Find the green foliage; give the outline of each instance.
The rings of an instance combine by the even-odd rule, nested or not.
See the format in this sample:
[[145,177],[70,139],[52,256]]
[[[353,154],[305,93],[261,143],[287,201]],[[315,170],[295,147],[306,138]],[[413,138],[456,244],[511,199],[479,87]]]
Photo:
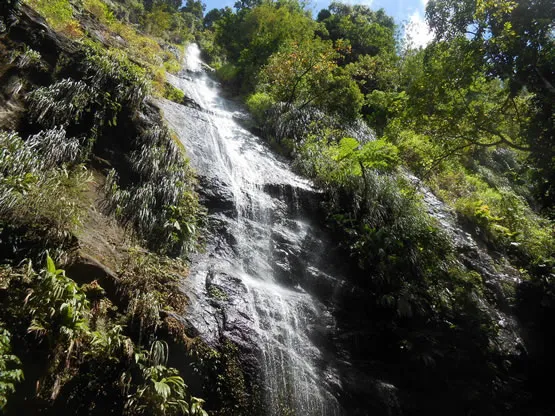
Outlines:
[[88,350],[83,354],[86,356],[91,357],[99,361],[107,361],[113,363],[117,363],[124,357],[131,358],[135,349],[133,342],[123,334],[123,328],[119,325],[115,325],[111,328],[106,330],[98,330],[91,333],[91,336]]
[[41,54],[37,51],[30,48],[25,44],[22,51],[14,51],[12,61],[21,69],[33,68],[38,68],[43,69],[42,59]]
[[[513,125],[517,125],[521,141],[526,143],[531,151],[531,158],[541,173],[536,177],[539,195],[546,203],[548,207],[553,204],[553,176],[555,171],[553,163],[555,151],[553,144],[553,96],[555,90],[549,80],[553,63],[554,45],[552,34],[552,7],[548,1],[465,1],[460,4],[451,0],[437,0],[429,3],[426,10],[427,19],[436,36],[437,44],[452,45],[471,57],[471,61],[459,59],[457,63],[460,72],[466,72],[466,78],[487,76],[496,78],[503,83],[505,97],[496,103],[497,113],[515,112]],[[522,109],[520,101],[524,96],[527,105]],[[468,26],[474,28],[471,33],[467,31]]]
[[166,367],[167,355],[167,344],[156,340],[152,345],[149,352],[141,352],[135,355],[135,360],[140,370],[140,381],[134,381],[134,385],[128,386],[129,390],[126,401],[124,414],[131,415],[180,415],[184,414],[202,416],[208,415],[202,408],[203,400],[189,395],[187,387],[176,369]]
[[93,113],[93,128],[98,129],[106,125],[117,125],[117,117],[123,107],[127,107],[132,111],[138,108],[142,103],[149,90],[149,86],[143,70],[129,61],[125,55],[116,51],[105,51],[90,42],[85,49],[85,56],[82,63],[83,79],[75,80],[68,78],[58,81],[46,87],[40,87],[31,92],[28,97],[30,115],[35,122],[45,127],[51,128],[55,126],[77,124],[89,113]]
[[234,80],[237,76],[239,72],[239,70],[235,65],[228,63],[223,65],[217,70],[217,74],[220,79],[225,82],[230,82]]
[[[237,76],[246,92],[252,92],[256,83],[256,77],[261,68],[267,63],[269,57],[280,49],[281,45],[288,40],[295,40],[299,42],[313,37],[315,24],[302,9],[298,3],[293,1],[279,3],[265,2],[258,6],[251,9],[245,9],[235,14],[226,12],[220,20],[215,24],[216,30],[215,40],[232,64],[237,67]],[[241,36],[234,36],[237,32]]]
[[303,163],[302,168],[324,186],[345,186],[352,182],[353,178],[365,176],[366,170],[377,170],[386,172],[394,169],[398,163],[397,148],[383,139],[370,141],[362,145],[354,138],[343,138],[337,143],[329,143],[316,139],[306,141],[300,151],[299,163]]
[[210,415],[221,416],[237,416],[251,413],[256,414],[263,412],[252,407],[255,401],[252,397],[248,397],[247,384],[245,376],[239,357],[238,347],[229,340],[224,340],[218,350],[209,347],[200,338],[195,338],[188,347],[188,352],[193,370],[200,378],[204,393],[218,404],[217,410],[211,411]]
[[83,8],[97,18],[100,23],[104,24],[108,24],[113,22],[115,18],[112,11],[109,8],[102,0],[83,0]]
[[[486,239],[510,252],[519,254],[518,258],[521,265],[534,270],[536,265],[542,264],[545,273],[554,265],[555,242],[552,234],[553,224],[548,220],[537,216],[530,208],[526,201],[509,188],[503,187],[497,189],[492,187],[475,175],[469,175],[459,171],[438,175],[435,180],[438,193],[451,202],[460,213],[482,228],[486,234]],[[456,182],[456,187],[446,181]]]
[[32,118],[42,125],[50,128],[61,125],[67,125],[71,122],[77,121],[82,117],[83,113],[96,99],[95,94],[91,87],[82,81],[75,81],[71,79],[64,79],[47,87],[41,87],[31,92],[28,97],[29,103],[29,111]]
[[172,22],[172,14],[168,11],[164,7],[160,5],[155,5],[151,11],[145,14],[145,19],[144,19],[147,31],[155,36],[161,37],[165,33],[169,30]]
[[23,372],[21,369],[21,363],[18,357],[11,353],[11,333],[2,327],[0,327],[0,411],[2,411],[6,405],[8,396],[15,392],[16,385],[23,380]]
[[29,293],[26,300],[32,319],[28,331],[36,334],[39,338],[46,337],[51,345],[60,344],[67,348],[68,357],[72,351],[75,341],[88,334],[89,303],[84,292],[73,280],[66,276],[64,270],[57,269],[51,257],[47,254],[47,265],[37,278],[36,285]]
[[275,102],[271,96],[266,93],[258,92],[250,95],[246,101],[247,106],[250,112],[254,117],[257,122],[261,124],[265,121],[266,117],[266,113],[271,109]]
[[107,110],[111,106],[116,112],[119,107],[126,105],[132,110],[137,109],[142,103],[144,99],[149,92],[149,86],[145,76],[145,70],[137,65],[131,62],[124,53],[117,51],[106,51],[96,45],[91,43],[86,49],[86,54],[84,63],[86,71],[85,80],[89,82],[91,87],[96,89],[98,94],[103,102],[103,110]]
[[286,109],[293,105],[301,109],[309,105],[317,106],[327,110],[331,113],[336,113],[349,118],[356,118],[362,105],[363,98],[356,84],[342,73],[336,63],[337,54],[331,43],[315,38],[299,42],[295,40],[285,41],[279,50],[271,56],[267,64],[260,73],[261,84],[259,88],[269,94],[274,100],[286,103]]
[[[10,323],[28,350],[23,356],[23,368],[32,368],[33,377],[40,376],[38,396],[78,411],[104,408],[102,400],[109,400],[109,409],[128,414],[194,414],[206,416],[203,408],[203,400],[190,396],[184,383],[176,369],[167,367],[168,345],[162,341],[148,342],[149,349],[145,351],[128,337],[129,329],[115,323],[121,318],[113,315],[115,309],[107,311],[105,293],[95,281],[80,287],[61,270],[56,267],[52,259],[47,255],[46,268],[36,275],[30,266],[20,273],[12,270],[6,270],[12,277],[8,280],[10,299],[14,300],[21,296],[19,300],[24,307],[6,312]],[[134,264],[132,273],[127,269],[121,276],[136,287],[141,285],[138,279],[150,279],[153,273],[164,273],[174,281],[177,271],[176,260],[166,260],[167,264],[156,263],[156,257],[150,253],[148,259]],[[2,327],[0,335],[0,389],[8,393],[14,389],[12,384],[22,379],[21,366],[15,357],[9,355],[9,339]],[[176,296],[165,280],[159,278],[158,286],[146,285],[145,289],[163,296],[155,290],[165,291],[166,298],[160,297],[167,304],[172,302],[167,300]],[[25,329],[39,338],[39,342],[25,335]],[[127,289],[125,283],[117,282],[124,294]],[[184,299],[174,299],[177,303],[184,304]],[[24,329],[20,328],[21,322],[29,327]],[[131,258],[130,263],[138,261]]]
[[75,19],[73,7],[69,0],[24,0],[23,2],[39,12],[52,27],[55,31],[60,31],[69,36],[75,38],[81,38],[83,34],[79,21]]
[[44,231],[53,238],[67,237],[79,225],[83,206],[82,197],[85,186],[90,179],[89,175],[84,167],[78,166],[71,170],[58,167],[56,163],[74,160],[75,154],[76,142],[64,141],[65,135],[64,129],[54,129],[32,137],[25,142],[16,133],[0,132],[0,142],[2,149],[0,156],[0,221],[11,226],[24,226]]
[[199,228],[202,222],[203,212],[193,187],[195,182],[193,174],[181,150],[171,137],[167,130],[155,127],[141,135],[137,142],[137,149],[131,155],[132,168],[139,178],[137,182],[124,188],[120,188],[115,170],[109,174],[105,187],[108,194],[108,207],[115,212],[118,217],[132,223],[140,236],[144,237],[153,249],[171,254],[190,252],[197,248]]
[[184,93],[180,90],[179,89],[174,87],[170,84],[166,82],[165,85],[164,94],[164,98],[173,101],[177,103],[182,103],[184,98]]
[[[186,302],[185,296],[181,293],[178,285],[179,279],[186,275],[188,270],[182,260],[160,256],[134,249],[130,251],[126,266],[119,271],[120,277],[118,284],[121,295],[126,301],[127,305],[126,312],[131,328],[137,326],[141,335],[146,331],[155,331],[161,323],[160,311],[165,310],[172,310],[176,312],[183,312]],[[138,342],[139,344],[143,341],[141,337]]]
[[345,59],[352,61],[356,61],[360,55],[376,55],[380,54],[393,53],[395,49],[394,32],[394,23],[392,18],[386,15],[382,9],[375,12],[365,5],[349,5],[338,2],[332,2],[327,10],[325,9],[320,12],[318,16],[318,21],[323,23],[327,32],[323,34],[334,41],[341,39],[346,40],[350,43],[349,53]]

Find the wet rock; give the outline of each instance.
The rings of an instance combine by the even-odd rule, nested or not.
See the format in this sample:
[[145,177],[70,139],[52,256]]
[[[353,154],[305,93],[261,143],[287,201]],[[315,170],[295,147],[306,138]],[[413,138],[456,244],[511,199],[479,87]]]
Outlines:
[[199,176],[199,183],[198,192],[201,197],[201,201],[205,207],[212,211],[235,211],[235,204],[234,197],[229,188],[229,185],[221,181],[219,178]]
[[193,99],[185,95],[184,94],[183,100],[182,98],[181,104],[197,110],[201,110],[201,106]]

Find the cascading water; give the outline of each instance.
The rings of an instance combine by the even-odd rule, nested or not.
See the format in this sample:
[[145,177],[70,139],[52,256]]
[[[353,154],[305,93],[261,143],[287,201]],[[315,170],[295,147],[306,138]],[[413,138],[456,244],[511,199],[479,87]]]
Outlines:
[[278,160],[257,138],[242,127],[238,121],[246,116],[232,102],[222,97],[218,86],[203,69],[198,47],[194,44],[187,47],[186,70],[181,77],[170,77],[169,81],[197,104],[186,106],[163,100],[159,103],[166,119],[184,144],[192,163],[205,183],[211,183],[205,188],[218,189],[218,195],[204,195],[210,210],[211,229],[216,230],[209,239],[207,253],[197,260],[187,283],[187,292],[191,299],[188,315],[204,339],[217,341],[222,335],[240,345],[257,346],[256,356],[263,379],[263,398],[267,414],[338,415],[343,413],[332,391],[339,384],[335,369],[323,345],[334,323],[329,310],[300,286],[295,273],[295,259],[302,257],[307,264],[303,269],[313,274],[322,273],[317,270],[318,252],[325,249],[312,231],[309,221],[301,215],[302,196],[316,193],[308,182],[292,173],[286,164]]
[[[365,353],[361,359],[358,349],[358,334],[364,330],[365,294],[342,277],[329,236],[309,218],[317,211],[319,195],[309,182],[297,176],[255,136],[242,127],[248,118],[238,105],[222,96],[219,86],[207,73],[196,45],[190,45],[187,52],[186,69],[179,77],[169,76],[167,80],[186,94],[186,106],[163,100],[158,102],[166,120],[184,144],[201,182],[200,192],[209,211],[210,234],[207,238],[207,251],[194,259],[193,268],[184,288],[191,301],[185,320],[208,343],[217,345],[227,338],[240,347],[244,366],[262,374],[261,386],[263,407],[256,415],[315,415],[372,414],[401,415],[398,387],[384,380],[390,376]],[[523,343],[504,290],[519,279],[517,270],[493,258],[458,222],[456,216],[412,175],[404,173],[422,195],[422,201],[453,242],[462,267],[479,272],[486,284],[488,295],[478,299],[480,305],[498,325],[497,348],[509,356],[517,354]]]

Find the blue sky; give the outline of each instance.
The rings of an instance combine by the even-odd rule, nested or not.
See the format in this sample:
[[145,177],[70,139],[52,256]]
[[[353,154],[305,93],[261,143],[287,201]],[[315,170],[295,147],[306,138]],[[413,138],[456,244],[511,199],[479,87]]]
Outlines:
[[[431,36],[427,28],[424,17],[424,11],[427,0],[345,0],[344,2],[348,4],[363,4],[367,5],[373,9],[383,8],[387,14],[393,17],[398,25],[402,25],[404,23],[408,24],[407,31],[410,35],[414,46],[423,46],[431,40]],[[216,8],[221,8],[227,6],[233,7],[236,0],[203,0],[206,4],[206,11]],[[331,0],[311,0],[309,8],[313,10],[315,16],[319,10],[328,6]]]

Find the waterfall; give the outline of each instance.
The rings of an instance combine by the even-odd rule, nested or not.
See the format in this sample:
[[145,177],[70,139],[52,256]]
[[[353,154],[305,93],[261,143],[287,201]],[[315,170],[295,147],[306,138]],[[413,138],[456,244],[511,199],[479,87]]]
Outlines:
[[[188,46],[185,70],[178,76],[168,76],[168,81],[186,94],[187,106],[164,100],[157,101],[166,120],[184,145],[191,162],[199,175],[201,196],[209,211],[209,228],[206,251],[195,258],[184,288],[190,300],[185,320],[207,343],[217,345],[227,338],[239,347],[245,368],[256,368],[261,377],[262,415],[321,415],[368,414],[401,415],[400,391],[390,380],[387,368],[369,356],[360,357],[359,340],[365,341],[364,319],[373,319],[366,314],[368,294],[343,277],[341,259],[334,256],[337,248],[313,215],[318,212],[320,195],[310,182],[298,176],[257,137],[247,130],[249,117],[240,105],[225,97],[219,85],[209,74],[210,69],[200,61],[200,50],[195,44]],[[517,356],[524,347],[518,323],[508,302],[506,290],[519,283],[519,273],[505,261],[496,258],[460,224],[455,214],[415,177],[407,172],[401,172],[421,194],[423,204],[453,242],[460,267],[478,272],[484,281],[487,293],[476,300],[500,329],[492,341],[499,352],[507,356]]]
[[[206,205],[210,208],[209,217],[211,233],[207,239],[207,251],[195,260],[186,288],[191,301],[188,316],[204,339],[215,343],[223,336],[252,351],[262,375],[264,408],[268,415],[294,414],[301,415],[339,415],[343,413],[333,392],[339,390],[337,372],[324,347],[334,325],[330,309],[307,291],[300,275],[326,275],[331,283],[338,280],[325,271],[319,271],[318,259],[325,255],[326,246],[314,232],[310,221],[303,212],[303,195],[317,194],[308,181],[295,175],[284,161],[280,160],[255,136],[242,127],[241,123],[247,116],[239,106],[224,97],[218,85],[205,70],[197,45],[193,44],[187,48],[186,69],[179,77],[169,76],[169,81],[197,104],[186,107],[163,99],[158,103],[168,123],[185,146],[190,159],[200,176]],[[302,268],[295,264],[300,261],[304,262]]]

